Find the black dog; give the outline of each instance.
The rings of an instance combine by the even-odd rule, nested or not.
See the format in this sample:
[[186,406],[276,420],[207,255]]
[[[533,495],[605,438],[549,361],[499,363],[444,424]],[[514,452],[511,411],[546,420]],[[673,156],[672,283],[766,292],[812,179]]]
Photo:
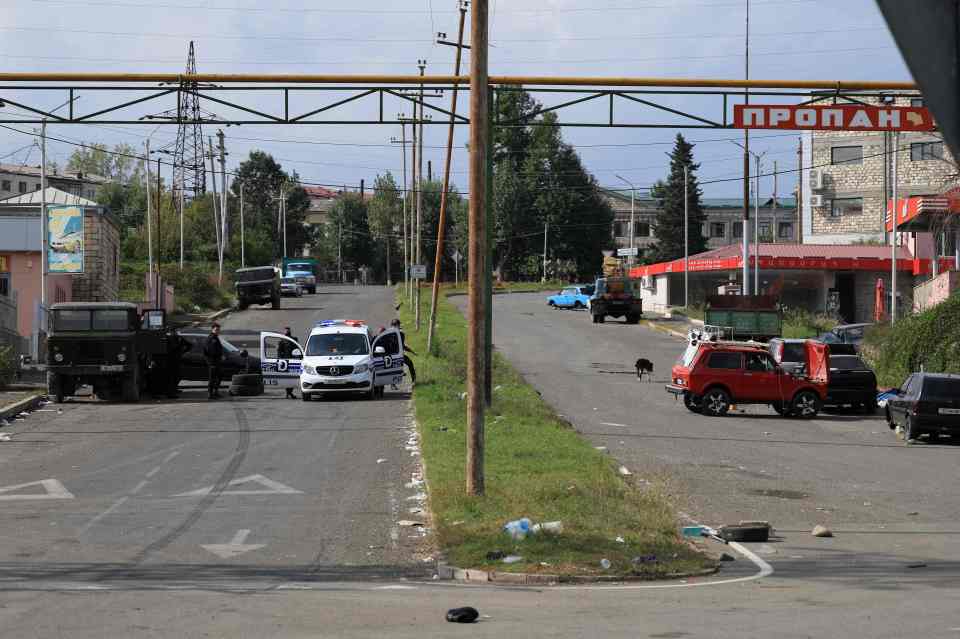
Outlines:
[[642,379],[644,373],[648,373],[648,381],[652,381],[652,376],[654,368],[653,363],[649,360],[644,358],[640,358],[636,361],[635,366],[638,378]]

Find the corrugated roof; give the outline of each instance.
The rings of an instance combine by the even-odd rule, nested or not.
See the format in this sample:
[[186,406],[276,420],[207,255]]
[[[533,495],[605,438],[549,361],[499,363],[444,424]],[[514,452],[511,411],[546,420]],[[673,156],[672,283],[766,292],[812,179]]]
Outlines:
[[[66,205],[90,207],[97,207],[101,206],[97,202],[51,187],[47,187],[46,192],[47,205]],[[0,200],[0,206],[35,206],[39,207],[42,203],[41,191],[38,190],[27,193],[13,196]]]

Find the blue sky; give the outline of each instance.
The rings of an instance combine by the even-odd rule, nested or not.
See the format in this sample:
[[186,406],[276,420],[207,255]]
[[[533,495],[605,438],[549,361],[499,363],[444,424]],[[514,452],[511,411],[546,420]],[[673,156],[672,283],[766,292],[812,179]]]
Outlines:
[[[5,71],[82,71],[181,72],[189,40],[196,41],[199,71],[250,73],[413,73],[419,58],[428,59],[428,73],[450,73],[454,49],[433,43],[438,30],[455,39],[457,16],[455,0],[231,2],[227,0],[74,0],[7,0],[1,32],[0,67]],[[512,75],[641,76],[743,78],[745,0],[491,0],[491,74]],[[751,0],[751,77],[756,79],[907,80],[911,77],[873,0]],[[399,126],[326,126],[292,127],[258,125],[226,129],[231,166],[254,148],[262,148],[310,182],[354,186],[388,170],[400,175],[401,150],[389,140],[400,135]],[[602,185],[625,189],[617,174],[641,188],[665,176],[674,129],[566,129],[563,137],[577,147],[585,164]],[[695,148],[702,181],[735,177],[741,169],[741,152],[729,140],[741,138],[739,132],[690,130],[686,137],[700,141]],[[174,129],[141,125],[129,127],[51,126],[51,134],[74,140],[140,145],[153,132],[155,146],[171,141]],[[753,143],[754,150],[766,153],[764,170],[795,168],[797,135],[765,131]],[[0,161],[39,163],[39,154],[27,136],[0,129]],[[426,156],[440,172],[446,127],[428,127]],[[452,180],[466,189],[466,129],[458,130]],[[742,188],[736,181],[704,185],[707,197],[736,197]],[[668,105],[714,113],[703,100],[672,99]],[[68,144],[50,143],[50,157],[63,165],[71,150]],[[606,113],[606,104],[590,104],[569,113],[585,117]],[[789,173],[778,181],[781,195],[792,190],[795,178]],[[99,98],[83,91],[78,107],[93,108]],[[773,179],[763,180],[761,194],[770,194]],[[63,102],[62,95],[50,95],[48,108]]]

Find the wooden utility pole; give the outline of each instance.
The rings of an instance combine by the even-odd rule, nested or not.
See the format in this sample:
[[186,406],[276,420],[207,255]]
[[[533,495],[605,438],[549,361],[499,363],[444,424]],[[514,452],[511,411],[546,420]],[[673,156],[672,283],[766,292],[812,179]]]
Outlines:
[[[419,115],[418,122],[414,124],[414,128],[419,127],[418,140],[419,147],[417,151],[417,172],[416,211],[415,245],[414,249],[416,264],[422,265],[421,226],[422,220],[423,162],[424,112],[424,87],[422,83],[419,88]],[[417,278],[415,282],[415,328],[418,332],[421,327],[421,279]],[[419,71],[421,76],[425,74],[426,60],[418,60]]]
[[484,494],[484,420],[485,406],[484,387],[486,324],[485,320],[486,306],[485,286],[487,258],[487,191],[489,107],[488,74],[488,0],[474,0],[471,15],[471,39],[472,57],[470,73],[470,130],[469,169],[470,181],[469,226],[469,280],[467,366],[467,419],[466,490],[468,495],[477,496]]
[[[444,249],[446,212],[448,200],[449,183],[458,97],[458,87],[455,83],[452,92],[448,136],[439,215],[435,259],[427,342],[427,349],[429,353],[433,353],[433,340],[435,332],[437,307]],[[459,76],[461,63],[464,27],[466,14],[466,4],[462,1],[459,8],[460,13],[454,75]]]

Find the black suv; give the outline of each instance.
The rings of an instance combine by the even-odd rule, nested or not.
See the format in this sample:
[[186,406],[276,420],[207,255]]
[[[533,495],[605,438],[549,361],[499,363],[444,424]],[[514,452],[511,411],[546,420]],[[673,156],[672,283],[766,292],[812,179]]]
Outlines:
[[281,308],[281,281],[279,270],[271,266],[239,268],[235,273],[235,289],[240,310],[244,310],[251,304],[271,304],[274,310]]
[[894,390],[887,403],[886,412],[887,421],[891,429],[899,429],[906,441],[913,441],[925,434],[932,440],[943,434],[960,435],[960,375],[925,373],[914,373],[909,376],[901,388]]
[[877,409],[877,380],[874,372],[863,361],[859,356],[847,354],[837,355],[832,351],[835,345],[831,345],[829,359],[830,372],[828,386],[827,398],[824,404],[830,406],[840,406],[849,405],[866,413],[875,413]]

